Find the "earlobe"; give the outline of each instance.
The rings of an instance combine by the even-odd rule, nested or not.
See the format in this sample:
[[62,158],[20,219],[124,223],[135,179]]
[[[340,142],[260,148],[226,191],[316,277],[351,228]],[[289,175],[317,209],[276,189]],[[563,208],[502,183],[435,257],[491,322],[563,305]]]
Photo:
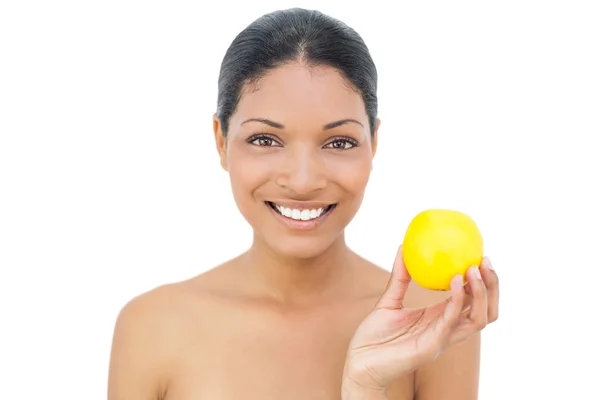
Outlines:
[[213,129],[215,138],[215,142],[219,155],[222,168],[226,171],[228,171],[227,154],[227,140],[222,131],[222,126],[218,117],[215,113],[213,119]]

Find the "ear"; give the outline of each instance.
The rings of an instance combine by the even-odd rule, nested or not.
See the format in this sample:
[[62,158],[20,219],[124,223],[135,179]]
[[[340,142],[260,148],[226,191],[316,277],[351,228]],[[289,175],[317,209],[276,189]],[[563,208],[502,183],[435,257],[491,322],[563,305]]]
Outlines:
[[228,172],[227,151],[227,138],[223,134],[222,129],[222,125],[216,113],[213,116],[213,129],[215,138],[215,142],[220,158],[221,165],[224,170]]
[[376,157],[375,156],[377,150],[378,140],[378,133],[381,121],[378,117],[375,123],[375,127],[371,145],[372,147],[372,157]]

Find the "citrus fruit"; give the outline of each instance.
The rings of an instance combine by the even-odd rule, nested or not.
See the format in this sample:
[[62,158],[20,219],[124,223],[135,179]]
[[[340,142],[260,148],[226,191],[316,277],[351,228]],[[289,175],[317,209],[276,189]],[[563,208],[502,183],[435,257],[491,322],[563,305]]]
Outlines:
[[474,265],[479,266],[483,257],[483,240],[480,232],[474,221],[467,215],[459,211],[440,209],[430,209],[421,212],[412,219],[406,231],[402,247],[403,260],[410,275],[416,283],[425,288],[435,290],[449,290],[452,278],[457,274],[463,275],[463,282],[467,281],[465,275],[468,268]]

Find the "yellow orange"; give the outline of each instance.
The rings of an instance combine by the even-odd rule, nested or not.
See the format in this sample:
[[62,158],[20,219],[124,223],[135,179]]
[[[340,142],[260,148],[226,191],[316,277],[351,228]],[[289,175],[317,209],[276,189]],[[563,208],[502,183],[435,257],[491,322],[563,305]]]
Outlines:
[[479,266],[483,257],[483,240],[479,229],[473,220],[467,215],[459,211],[440,209],[430,209],[417,214],[410,223],[406,231],[402,248],[403,259],[409,273],[416,283],[425,288],[435,290],[449,290],[452,278],[457,274],[461,274],[466,282],[465,272],[469,267],[475,265]]

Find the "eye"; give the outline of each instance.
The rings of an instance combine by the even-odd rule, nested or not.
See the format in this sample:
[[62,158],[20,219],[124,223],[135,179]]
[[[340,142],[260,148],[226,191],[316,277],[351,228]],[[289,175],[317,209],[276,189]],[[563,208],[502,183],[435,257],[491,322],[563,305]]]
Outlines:
[[339,150],[345,150],[350,148],[355,147],[359,144],[355,140],[348,138],[336,138],[325,146],[327,148],[331,148]]
[[280,143],[275,140],[274,138],[268,135],[260,134],[262,135],[255,135],[251,137],[246,141],[251,144],[261,147],[281,147]]

